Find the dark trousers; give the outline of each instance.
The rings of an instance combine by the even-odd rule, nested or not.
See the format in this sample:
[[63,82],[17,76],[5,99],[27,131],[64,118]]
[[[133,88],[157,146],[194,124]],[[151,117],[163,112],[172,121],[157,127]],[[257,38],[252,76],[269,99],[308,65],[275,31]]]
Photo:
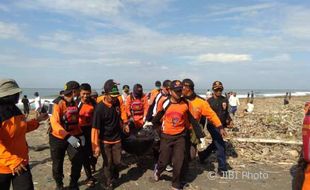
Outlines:
[[153,153],[154,163],[157,164],[159,158],[160,144],[160,140],[161,132],[159,127],[156,127],[154,130],[154,142],[152,148]]
[[121,162],[121,143],[119,142],[120,143],[112,144],[101,143],[102,156],[103,158],[104,173],[106,180],[106,185],[111,185],[112,183],[112,179],[114,178],[118,178],[119,174],[119,169]]
[[91,165],[96,165],[97,159],[94,157],[93,156],[91,140],[91,126],[84,126],[86,127],[82,127],[82,129],[85,139],[85,145],[83,148],[83,165],[87,178],[90,179],[93,177],[92,174],[91,169]]
[[24,114],[29,114],[30,109],[29,106],[25,106],[24,104]]
[[219,168],[220,170],[225,171],[227,170],[226,163],[226,162],[225,143],[219,131],[219,129],[211,125],[207,125],[207,128],[212,138],[212,142],[207,148],[207,149],[201,152],[199,152],[199,156],[201,161],[205,160],[207,158],[211,155],[214,150],[217,150],[217,156]]
[[184,174],[182,172],[184,157],[186,153],[185,142],[185,134],[176,135],[174,136],[163,134],[161,135],[160,146],[160,153],[158,163],[158,171],[157,175],[159,175],[165,170],[166,166],[172,162],[173,168],[172,186],[175,188],[181,188],[181,184],[180,179]]
[[83,149],[81,148],[76,149],[73,147],[65,140],[57,138],[50,134],[49,137],[50,148],[52,161],[52,169],[53,177],[56,182],[57,185],[59,186],[63,185],[63,180],[64,176],[63,171],[63,166],[65,154],[66,150],[71,163],[70,187],[78,187],[78,181],[80,177],[80,173],[82,168],[83,160]]
[[230,111],[234,116],[237,110],[237,106],[230,106]]
[[3,190],[9,190],[10,188],[11,182],[13,186],[13,190],[34,190],[32,175],[30,171],[29,165],[26,166],[27,170],[28,171],[24,171],[21,175],[17,175],[17,174],[13,176],[12,174],[0,174],[0,189]]
[[157,164],[159,157],[160,143],[160,141],[154,141],[152,148],[153,153],[154,163]]
[[[197,146],[191,142],[189,133],[188,132],[185,138],[185,154],[184,161],[182,169],[182,173],[185,174],[188,172],[189,165],[190,161],[194,160],[196,158]],[[182,178],[183,181],[185,181],[185,175],[183,175]]]

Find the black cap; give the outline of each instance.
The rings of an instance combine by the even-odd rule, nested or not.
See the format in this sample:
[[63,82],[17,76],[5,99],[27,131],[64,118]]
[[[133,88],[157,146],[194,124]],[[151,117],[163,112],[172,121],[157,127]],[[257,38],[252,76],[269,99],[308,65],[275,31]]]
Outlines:
[[223,86],[222,82],[218,81],[214,81],[212,87],[213,90],[219,89],[223,90],[224,89]]
[[131,88],[127,85],[123,85],[122,89],[125,90],[127,89],[128,90]]
[[175,81],[172,81],[170,85],[170,89],[174,91],[181,91],[183,88],[182,82],[178,80],[173,80]]
[[163,83],[163,87],[168,88],[169,88],[171,84],[171,80],[165,80]]
[[182,82],[182,83],[184,86],[188,86],[191,90],[194,90],[194,82],[190,79],[184,79]]
[[68,82],[67,82],[64,88],[64,90],[63,94],[66,95],[72,93],[73,90],[76,90],[80,88],[80,86],[78,82],[74,81],[70,81]]
[[156,87],[160,88],[161,86],[161,82],[160,81],[156,81],[155,84]]
[[104,85],[104,92],[107,94],[112,95],[110,96],[115,97],[119,96],[119,91],[117,86],[118,82],[117,84],[113,79],[110,79],[106,81]]

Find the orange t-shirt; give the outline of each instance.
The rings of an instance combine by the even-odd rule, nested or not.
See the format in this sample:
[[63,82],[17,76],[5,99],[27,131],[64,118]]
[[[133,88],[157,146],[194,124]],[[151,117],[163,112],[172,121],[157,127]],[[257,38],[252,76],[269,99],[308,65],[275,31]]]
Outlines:
[[158,89],[154,89],[150,92],[150,96],[148,102],[149,105],[153,105],[152,104],[155,100],[156,96],[160,93],[160,90]]
[[91,104],[87,103],[83,103],[80,109],[79,114],[79,126],[82,127],[87,127],[92,126],[92,122],[94,111],[94,106]]
[[0,174],[10,174],[16,167],[22,163],[24,165],[28,165],[29,161],[28,150],[28,146],[26,140],[26,133],[34,130],[39,127],[39,123],[35,120],[26,121],[25,116],[23,115],[12,116],[9,120],[2,121],[2,125],[0,129]]
[[[187,104],[183,101],[179,103],[170,103],[169,107],[167,109],[163,117],[162,127],[162,131],[164,134],[171,135],[176,135],[181,133],[189,126],[188,115],[189,108]],[[170,101],[166,101],[163,106],[159,109],[163,109],[168,105],[165,105],[166,103],[168,104],[169,102]]]
[[305,171],[305,175],[304,182],[302,188],[302,190],[309,190],[310,188],[310,164],[308,164],[306,170]]
[[204,116],[210,121],[215,125],[213,126],[219,127],[223,125],[217,115],[210,106],[208,102],[201,98],[197,96],[192,100],[189,100],[190,104],[190,110],[194,118],[198,121],[200,121],[202,115],[203,116]]

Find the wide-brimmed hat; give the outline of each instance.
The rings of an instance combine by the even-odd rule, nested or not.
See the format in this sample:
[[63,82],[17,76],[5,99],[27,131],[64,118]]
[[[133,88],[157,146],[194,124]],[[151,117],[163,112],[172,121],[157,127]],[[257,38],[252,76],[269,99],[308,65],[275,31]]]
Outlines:
[[11,79],[0,79],[0,98],[16,94],[17,93],[21,93],[22,91],[19,87],[15,80]]

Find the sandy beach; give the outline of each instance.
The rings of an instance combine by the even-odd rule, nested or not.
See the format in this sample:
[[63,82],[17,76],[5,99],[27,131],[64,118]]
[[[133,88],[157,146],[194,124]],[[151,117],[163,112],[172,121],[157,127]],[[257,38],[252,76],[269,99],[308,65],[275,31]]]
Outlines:
[[[232,155],[228,153],[228,163],[233,169],[232,175],[221,178],[213,174],[217,167],[216,159],[213,155],[207,164],[200,164],[197,159],[191,162],[189,172],[186,177],[189,182],[184,189],[202,190],[206,189],[211,190],[222,190],[226,189],[235,190],[254,190],[259,189],[272,190],[276,189],[287,190],[291,189],[291,183],[293,178],[295,165],[297,161],[300,149],[300,145],[288,145],[266,144],[255,146],[263,149],[249,149],[245,143],[229,141],[232,145],[229,149],[233,147],[236,154]],[[245,99],[241,100],[241,105],[234,119],[235,127],[239,129],[239,132],[228,129],[229,138],[238,137],[246,137],[247,131],[251,131],[248,138],[274,138],[271,133],[268,133],[268,127],[264,129],[265,133],[260,133],[253,135],[252,131],[261,126],[256,123],[248,124],[253,120],[268,116],[272,117],[277,112],[281,113],[285,111],[294,110],[290,112],[294,118],[293,122],[289,117],[289,121],[295,127],[294,130],[289,132],[281,130],[275,135],[288,140],[301,141],[301,132],[304,102],[310,100],[310,97],[293,97],[288,106],[283,106],[283,98],[278,98],[263,98],[255,99],[254,104],[255,104],[254,113],[243,115],[242,110],[246,108],[246,104]],[[124,155],[122,161],[124,166],[122,170],[120,179],[116,184],[116,189],[124,190],[131,189],[171,189],[171,173],[165,172],[161,181],[154,183],[150,182],[149,178],[153,176],[152,167],[152,155],[146,155],[140,158],[130,155]],[[47,125],[42,125],[40,128],[33,132],[27,134],[30,156],[30,162],[35,188],[39,190],[54,189],[55,185],[52,175],[52,165],[48,143]],[[102,180],[101,168],[102,164],[102,158],[100,157],[95,175],[99,182],[94,189],[102,189],[100,183]],[[70,170],[70,164],[66,156],[64,167],[65,185],[68,185]],[[83,170],[80,180],[80,189],[88,189],[84,182],[86,178]],[[269,149],[263,156],[260,151]],[[288,154],[286,149],[296,151]],[[257,155],[262,156],[257,159],[251,158]],[[270,129],[274,130],[270,124]],[[231,150],[226,151],[231,152]]]

